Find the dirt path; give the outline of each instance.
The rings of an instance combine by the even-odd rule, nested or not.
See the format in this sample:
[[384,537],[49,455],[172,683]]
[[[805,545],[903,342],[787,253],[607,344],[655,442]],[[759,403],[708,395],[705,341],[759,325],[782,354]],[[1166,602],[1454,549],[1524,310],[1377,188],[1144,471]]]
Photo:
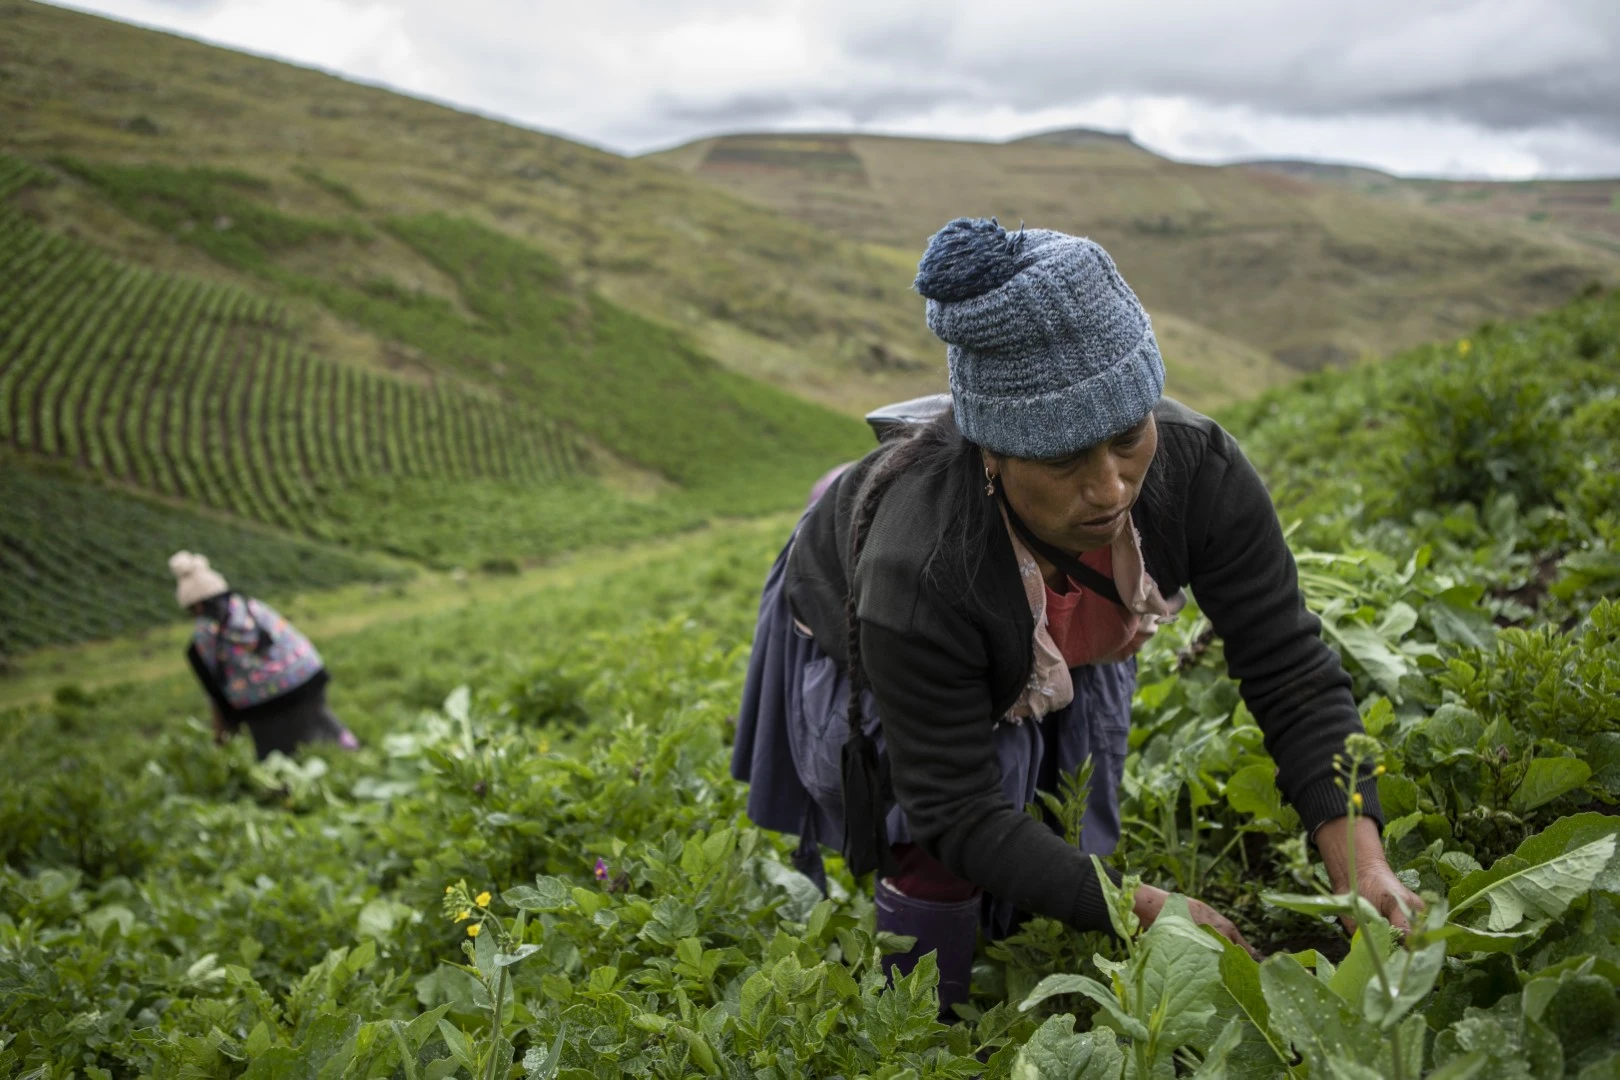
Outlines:
[[[373,625],[490,601],[506,601],[628,571],[661,557],[697,550],[720,538],[750,533],[786,535],[793,522],[793,515],[775,515],[765,518],[717,523],[696,531],[613,549],[572,554],[516,575],[473,575],[458,579],[444,573],[422,573],[408,582],[388,585],[357,585],[290,598],[266,597],[317,643],[361,631]],[[183,654],[191,632],[190,623],[178,623],[115,639],[39,650],[15,661],[10,672],[0,676],[0,709],[48,700],[59,685],[70,682],[86,689],[155,680],[184,670]]]

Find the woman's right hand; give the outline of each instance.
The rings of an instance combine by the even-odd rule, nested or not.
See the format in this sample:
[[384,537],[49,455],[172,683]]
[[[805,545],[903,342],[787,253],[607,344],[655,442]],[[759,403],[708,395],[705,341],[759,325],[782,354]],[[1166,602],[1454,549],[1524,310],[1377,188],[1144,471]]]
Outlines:
[[[1196,924],[1210,926],[1223,937],[1246,950],[1257,961],[1263,959],[1262,954],[1248,943],[1240,931],[1232,921],[1202,901],[1187,896],[1189,913]],[[1150,926],[1162,910],[1169,895],[1165,890],[1142,884],[1135,894],[1134,911],[1144,929]]]

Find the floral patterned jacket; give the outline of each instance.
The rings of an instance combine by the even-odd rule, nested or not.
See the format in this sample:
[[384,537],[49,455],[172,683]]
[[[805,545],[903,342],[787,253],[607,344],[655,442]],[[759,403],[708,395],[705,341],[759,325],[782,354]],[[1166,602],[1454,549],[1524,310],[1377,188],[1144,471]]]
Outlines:
[[229,614],[222,623],[206,617],[196,619],[192,642],[199,659],[232,710],[251,709],[302,687],[324,671],[323,660],[311,642],[274,609],[260,601],[234,594],[229,597]]

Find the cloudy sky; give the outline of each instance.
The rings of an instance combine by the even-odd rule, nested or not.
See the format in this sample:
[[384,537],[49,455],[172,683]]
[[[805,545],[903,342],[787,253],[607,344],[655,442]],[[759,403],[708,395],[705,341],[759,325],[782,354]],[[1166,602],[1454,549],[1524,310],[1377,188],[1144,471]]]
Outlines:
[[1403,173],[1505,177],[1620,175],[1620,0],[931,0],[78,0],[74,6],[387,85],[628,153],[666,147],[703,134],[742,129],[835,129],[993,139],[1075,124],[1127,130],[1152,150],[1210,163],[1257,157],[1304,157],[1370,164]]

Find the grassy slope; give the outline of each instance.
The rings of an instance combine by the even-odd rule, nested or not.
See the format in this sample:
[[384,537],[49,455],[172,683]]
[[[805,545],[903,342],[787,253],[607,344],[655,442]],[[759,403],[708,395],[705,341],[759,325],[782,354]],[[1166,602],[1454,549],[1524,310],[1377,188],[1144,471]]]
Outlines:
[[[1464,331],[1483,320],[1519,316],[1565,301],[1590,280],[1614,278],[1620,258],[1557,235],[1536,236],[1482,222],[1460,222],[1422,207],[1390,204],[1268,173],[1180,164],[1118,141],[1065,145],[1050,138],[1000,144],[871,137],[830,137],[818,152],[811,137],[759,138],[738,136],[703,141],[659,156],[669,165],[856,239],[914,249],[944,220],[960,214],[991,216],[1091,235],[1108,247],[1152,311],[1178,319],[1190,341],[1201,330],[1221,335],[1209,349],[1227,363],[1233,346],[1305,370]],[[1169,333],[1168,359],[1188,361],[1191,350]],[[1279,374],[1276,363],[1251,377],[1261,386]],[[773,148],[797,149],[799,158]]]
[[1345,189],[1378,200],[1409,206],[1419,206],[1463,220],[1510,226],[1535,237],[1564,236],[1609,253],[1620,253],[1620,177],[1564,181],[1550,180],[1503,182],[1398,177],[1371,168],[1297,161],[1259,161],[1242,167],[1298,178],[1313,183]]
[[[236,168],[272,180],[281,212],[317,217],[350,212],[354,193],[378,216],[459,213],[544,248],[580,283],[640,313],[693,332],[700,347],[736,370],[759,375],[832,406],[853,410],[938,387],[943,375],[905,265],[644,162],[633,162],[568,141],[315,72],[39,4],[0,0],[0,146],[36,160],[64,154],[94,162],[151,162]],[[32,207],[52,222],[145,261],[218,277],[222,270],[70,184],[37,195]],[[385,237],[363,250],[345,250],[334,269],[359,280],[381,274],[448,299],[453,291],[440,270],[406,246]],[[306,304],[300,316],[328,354],[356,363],[408,367],[411,361],[384,338]]]

